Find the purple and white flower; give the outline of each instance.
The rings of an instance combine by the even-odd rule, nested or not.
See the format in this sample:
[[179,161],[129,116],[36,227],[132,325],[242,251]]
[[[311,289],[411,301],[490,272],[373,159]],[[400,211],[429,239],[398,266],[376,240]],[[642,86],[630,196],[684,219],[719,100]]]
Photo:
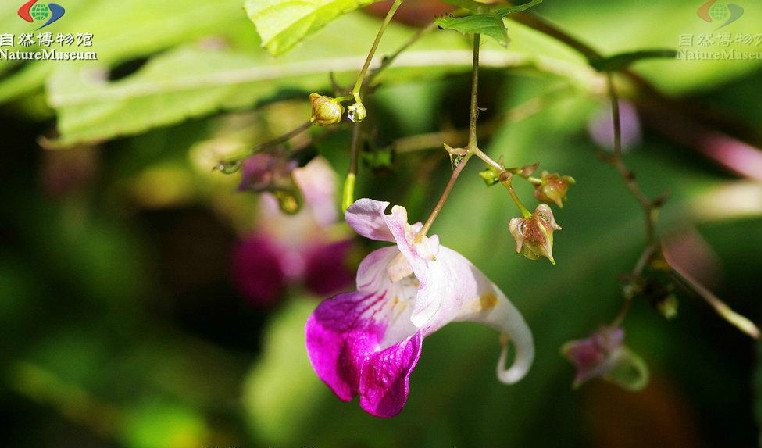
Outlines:
[[[357,291],[337,295],[320,304],[306,323],[306,344],[310,360],[318,376],[345,402],[360,395],[360,406],[370,414],[381,417],[391,417],[399,413],[407,400],[410,376],[419,359],[423,339],[452,321],[473,321],[483,323],[501,332],[503,347],[497,367],[497,376],[503,383],[514,383],[526,375],[534,356],[534,346],[530,330],[521,315],[497,286],[460,254],[439,244],[438,236],[418,236],[422,224],[409,225],[405,207],[393,206],[390,214],[384,214],[389,203],[361,198],[346,210],[346,221],[357,233],[370,239],[397,243],[372,252],[361,263],[356,276]],[[509,338],[516,346],[516,356],[511,368],[505,368]]]

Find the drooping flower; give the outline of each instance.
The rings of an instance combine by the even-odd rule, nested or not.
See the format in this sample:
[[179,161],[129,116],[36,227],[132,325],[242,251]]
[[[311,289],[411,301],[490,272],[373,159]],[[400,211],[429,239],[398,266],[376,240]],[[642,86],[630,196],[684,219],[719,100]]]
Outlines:
[[562,354],[573,363],[577,370],[572,386],[576,388],[592,378],[599,377],[611,381],[626,389],[633,390],[643,389],[648,381],[648,370],[644,361],[629,349],[623,345],[623,339],[624,333],[622,327],[614,327],[604,326],[594,333],[587,339],[571,341],[562,346]]
[[555,263],[552,253],[553,243],[553,231],[562,229],[555,221],[552,211],[547,204],[540,204],[536,208],[533,214],[527,218],[514,218],[509,221],[509,230],[516,242],[516,252],[520,253],[529,259],[536,260],[542,257],[547,257],[554,265]]
[[571,176],[565,175],[562,176],[556,173],[549,173],[546,171],[542,171],[539,183],[535,184],[534,196],[541,202],[549,203],[552,202],[563,208],[563,202],[566,198],[569,185],[576,183]]
[[[423,339],[451,321],[476,321],[502,332],[504,344],[497,368],[497,376],[504,383],[518,382],[527,372],[535,355],[531,333],[521,315],[497,286],[460,254],[439,244],[438,236],[416,238],[422,224],[408,225],[406,208],[394,206],[389,214],[384,214],[389,203],[362,198],[346,209],[346,222],[359,234],[370,239],[397,243],[372,252],[361,263],[356,276],[357,291],[337,295],[320,304],[306,323],[306,344],[310,360],[318,376],[345,402],[359,394],[361,407],[370,414],[381,417],[392,417],[400,412],[406,401],[409,389],[409,376],[419,360]],[[516,358],[510,369],[504,367],[509,337],[516,346]]]
[[[265,192],[260,199],[256,228],[240,242],[233,251],[231,268],[233,281],[238,290],[254,304],[264,306],[272,305],[282,294],[288,284],[300,282],[316,295],[334,293],[351,284],[352,274],[347,263],[352,247],[351,239],[334,228],[338,220],[335,176],[325,159],[315,158],[303,168],[293,168],[288,174],[299,188],[304,199],[304,207],[296,215],[285,215],[279,210],[278,199]],[[260,159],[249,171],[250,178],[244,180],[253,188],[257,178],[264,182],[271,175],[262,175],[259,169],[269,164],[269,159]],[[247,166],[243,166],[244,176],[247,176]]]

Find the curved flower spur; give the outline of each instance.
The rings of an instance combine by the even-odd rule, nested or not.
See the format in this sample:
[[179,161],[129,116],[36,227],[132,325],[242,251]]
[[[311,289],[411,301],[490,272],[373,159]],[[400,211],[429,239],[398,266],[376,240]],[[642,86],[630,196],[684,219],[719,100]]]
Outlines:
[[[423,339],[452,321],[472,321],[486,324],[502,333],[503,348],[497,368],[499,381],[510,383],[518,381],[527,373],[534,356],[533,338],[524,319],[499,288],[459,253],[440,245],[437,235],[416,237],[422,224],[408,225],[406,208],[394,205],[390,214],[383,213],[390,203],[361,198],[346,210],[346,221],[358,234],[374,240],[393,242],[397,245],[381,248],[368,255],[360,265],[356,277],[357,291],[339,294],[321,303],[306,322],[306,344],[310,360],[318,376],[345,402],[359,394],[361,407],[370,414],[381,417],[392,417],[400,412],[406,401],[409,389],[409,377],[419,358]],[[516,348],[516,359],[510,368],[505,368],[508,340],[512,340]]]

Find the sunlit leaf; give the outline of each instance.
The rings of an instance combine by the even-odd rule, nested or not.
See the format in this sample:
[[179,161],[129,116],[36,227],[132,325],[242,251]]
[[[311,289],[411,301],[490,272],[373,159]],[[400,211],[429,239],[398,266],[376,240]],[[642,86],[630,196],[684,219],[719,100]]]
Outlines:
[[254,24],[262,40],[262,44],[273,54],[281,54],[291,49],[304,38],[318,30],[337,17],[365,5],[372,3],[378,0],[313,0],[305,1],[283,0],[246,0],[244,5],[247,13]]
[[543,0],[532,0],[530,2],[515,6],[500,8],[496,8],[493,13],[501,17],[503,17],[515,13],[525,11],[537,5],[541,4]]
[[434,20],[438,26],[443,29],[454,30],[465,34],[472,33],[478,33],[486,35],[494,39],[502,46],[507,46],[509,39],[502,19],[492,14],[478,14],[462,17],[453,17],[449,16]]
[[[125,0],[115,3],[111,0],[67,0],[63,4],[68,12],[51,29],[55,37],[59,33],[72,33],[75,38],[77,33],[89,33],[93,34],[92,47],[76,46],[76,42],[70,46],[53,45],[49,47],[34,46],[27,48],[16,46],[15,50],[34,51],[42,48],[68,51],[93,51],[97,53],[99,66],[116,64],[127,59],[135,58],[173,47],[179,44],[196,41],[212,35],[228,35],[230,31],[240,29],[240,25],[249,26],[240,8],[240,0],[216,0],[211,2],[200,0]],[[19,71],[3,77],[0,83],[0,103],[42,87],[47,77],[57,69],[72,65],[92,66],[93,62],[26,61]],[[0,34],[7,32],[15,34],[34,31],[34,27],[20,19],[16,14],[17,5],[12,8],[7,2],[0,12]],[[0,73],[15,66],[8,61],[1,61]],[[103,11],[119,11],[112,14]],[[38,40],[36,32],[33,40]]]

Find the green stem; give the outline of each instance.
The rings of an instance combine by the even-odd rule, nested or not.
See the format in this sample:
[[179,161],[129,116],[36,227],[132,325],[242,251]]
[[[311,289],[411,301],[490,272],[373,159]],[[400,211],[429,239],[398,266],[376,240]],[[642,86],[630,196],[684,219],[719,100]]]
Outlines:
[[310,128],[312,121],[306,121],[294,129],[284,134],[267,141],[255,145],[251,150],[246,152],[245,154],[230,158],[220,162],[221,165],[238,163],[250,156],[270,147],[286,142]]
[[453,187],[455,182],[465,167],[471,155],[467,154],[454,169],[450,179],[447,184],[439,200],[421,229],[414,240],[419,241],[426,234],[435,220],[438,216],[446,201]]
[[755,339],[760,339],[760,332],[757,326],[747,318],[739,314],[732,309],[714,294],[699,283],[688,274],[675,266],[670,265],[674,277],[685,286],[694,292],[706,301],[715,311],[722,318],[746,334]]
[[356,81],[352,91],[353,96],[357,99],[363,84],[366,75],[381,39],[382,36],[400,4],[402,3],[402,0],[395,0],[388,12],[381,27],[378,32],[370,51],[366,59],[363,67]]
[[531,213],[523,204],[512,186],[512,177],[507,180],[500,183],[506,188],[513,201],[522,214],[523,218],[527,218],[531,217]]
[[351,147],[351,155],[349,171],[345,180],[342,198],[342,211],[345,211],[354,201],[354,190],[356,178],[356,175],[358,168],[359,138],[360,134],[360,124],[354,124],[353,129]]
[[370,72],[367,77],[367,82],[370,84],[380,74],[394,62],[402,53],[408,49],[422,37],[429,32],[436,29],[436,24],[432,22],[420,29],[404,44],[391,55],[384,57],[379,67]]
[[[564,83],[554,87],[543,93],[511,108],[503,115],[498,115],[488,122],[481,124],[477,131],[477,136],[482,137],[491,135],[504,124],[519,122],[543,110],[547,106],[552,104],[551,99],[568,86]],[[396,140],[392,145],[397,154],[430,149],[436,149],[441,150],[442,142],[446,141],[455,146],[466,145],[469,135],[469,128],[464,128],[459,130],[438,131],[405,137]],[[477,156],[491,166],[495,167],[494,160],[484,157],[475,151]]]
[[478,105],[478,74],[480,47],[480,34],[475,34],[473,39],[472,80],[472,85],[470,105],[469,141],[467,148],[469,151],[478,150],[477,135]]
[[[630,276],[634,278],[640,277],[643,270],[658,248],[654,245],[648,245],[644,250]],[[620,311],[610,325],[612,327],[617,327],[621,326],[625,318],[628,313],[634,299],[634,295],[627,295]]]
[[491,167],[496,169],[497,171],[501,173],[505,172],[505,168],[499,163],[490,157],[479,148],[475,146],[470,149],[471,152]]
[[476,126],[478,110],[477,105],[479,56],[480,46],[480,34],[474,34],[473,43],[472,87],[471,98],[469,139],[468,150],[461,160],[455,168],[439,200],[421,229],[414,239],[418,241],[425,236],[442,209],[457,179],[474,153],[472,149],[476,148]]
[[616,168],[620,175],[623,179],[627,188],[640,204],[644,211],[646,224],[646,235],[647,245],[654,245],[656,238],[655,228],[656,212],[656,207],[653,202],[642,192],[633,172],[627,166],[624,162],[622,157],[621,140],[621,123],[617,92],[611,72],[607,72],[607,86],[608,92],[611,102],[614,133],[614,157],[605,159],[609,163]]
[[620,111],[618,101],[618,96],[614,84],[612,72],[606,72],[607,78],[608,91],[612,106],[612,117],[614,136],[614,151],[615,157],[620,158],[622,157],[621,141],[621,124]]
[[512,186],[512,180],[513,176],[504,167],[486,154],[477,147],[473,147],[470,152],[484,161],[485,163],[499,172],[503,175],[511,175],[509,178],[501,182],[508,192],[512,199],[524,218],[528,218],[532,215],[526,207],[525,207]]

